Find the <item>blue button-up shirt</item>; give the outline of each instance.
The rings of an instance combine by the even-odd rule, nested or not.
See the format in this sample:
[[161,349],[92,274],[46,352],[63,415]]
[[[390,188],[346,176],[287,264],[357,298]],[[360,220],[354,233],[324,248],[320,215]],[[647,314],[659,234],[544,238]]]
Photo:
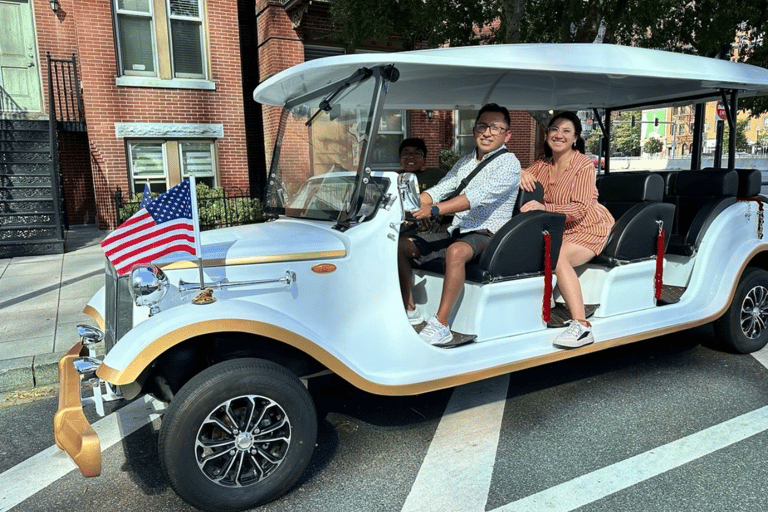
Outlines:
[[[514,154],[510,152],[499,156],[485,166],[469,183],[463,191],[470,205],[468,210],[455,213],[449,232],[458,228],[461,233],[486,229],[492,233],[496,232],[511,218],[519,187],[521,166]],[[452,195],[459,186],[461,181],[473,171],[478,164],[475,150],[459,159],[449,172],[433,187],[426,191],[436,204]],[[483,161],[503,148],[503,146],[497,150],[483,156]]]

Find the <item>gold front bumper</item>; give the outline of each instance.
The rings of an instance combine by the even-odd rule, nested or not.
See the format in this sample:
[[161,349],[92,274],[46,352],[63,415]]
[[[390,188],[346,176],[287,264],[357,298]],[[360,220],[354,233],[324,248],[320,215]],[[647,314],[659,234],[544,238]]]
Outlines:
[[59,395],[59,407],[54,419],[54,435],[57,446],[67,452],[85,477],[92,477],[99,476],[101,472],[101,450],[98,436],[84,415],[81,402],[80,387],[81,382],[80,377],[73,364],[73,360],[78,357],[83,349],[82,343],[78,342],[58,363],[58,370],[60,386]]

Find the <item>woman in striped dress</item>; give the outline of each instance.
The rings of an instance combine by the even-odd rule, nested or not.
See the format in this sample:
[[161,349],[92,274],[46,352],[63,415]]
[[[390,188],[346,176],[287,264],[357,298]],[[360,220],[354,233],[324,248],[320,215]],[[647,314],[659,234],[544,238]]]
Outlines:
[[573,319],[566,330],[557,336],[553,343],[558,348],[575,348],[590,344],[594,341],[590,322],[586,321],[582,293],[575,267],[586,263],[602,251],[614,221],[608,210],[597,202],[598,194],[595,182],[596,172],[590,158],[584,154],[585,143],[581,137],[582,127],[578,116],[572,112],[561,112],[551,119],[547,128],[544,150],[545,158],[538,161],[521,173],[521,188],[532,191],[537,180],[544,187],[544,204],[534,201],[525,204],[520,211],[543,210],[565,214],[566,218],[563,240],[556,269],[557,284]]

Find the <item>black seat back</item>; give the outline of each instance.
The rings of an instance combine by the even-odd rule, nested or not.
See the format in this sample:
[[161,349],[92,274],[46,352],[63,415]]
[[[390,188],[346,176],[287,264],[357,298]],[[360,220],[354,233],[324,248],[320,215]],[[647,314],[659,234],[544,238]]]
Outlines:
[[669,253],[689,256],[694,254],[708,228],[717,216],[725,209],[737,201],[736,196],[738,192],[739,179],[737,171],[717,170],[680,171],[675,178],[674,189],[669,199],[674,200],[677,206],[677,214],[675,226],[668,250]]
[[544,190],[542,184],[538,182],[535,182],[535,186],[533,191],[529,192],[521,188],[519,189],[513,211],[513,215],[516,215],[520,213],[520,209],[522,205],[531,200],[535,200],[543,204],[544,200]]
[[607,240],[603,252],[591,261],[613,267],[622,262],[640,261],[651,258],[656,254],[659,229],[659,222],[668,232],[671,228],[674,216],[674,205],[662,202],[664,194],[664,179],[657,174],[645,172],[608,174],[601,180],[598,195],[600,201],[611,213],[616,221]]
[[[466,265],[466,280],[483,283],[519,278],[544,272],[544,232],[549,232],[551,236],[550,256],[552,269],[556,267],[564,229],[565,215],[538,210],[520,214],[520,207],[531,199],[543,203],[543,186],[537,182],[534,191],[530,192],[520,189],[516,201],[512,218],[491,238],[489,245],[479,258]],[[417,267],[436,273],[444,273],[444,258],[437,258]]]
[[483,253],[478,263],[467,265],[466,279],[483,283],[535,275],[544,271],[545,249],[544,235],[547,231],[551,237],[550,257],[552,270],[556,265],[561,245],[565,222],[565,215],[538,210],[513,216],[492,238],[489,245]]
[[[762,186],[762,172],[756,169],[734,169],[738,176],[738,186],[736,196],[740,198],[754,197],[760,194]],[[718,171],[712,167],[703,169],[703,171]]]

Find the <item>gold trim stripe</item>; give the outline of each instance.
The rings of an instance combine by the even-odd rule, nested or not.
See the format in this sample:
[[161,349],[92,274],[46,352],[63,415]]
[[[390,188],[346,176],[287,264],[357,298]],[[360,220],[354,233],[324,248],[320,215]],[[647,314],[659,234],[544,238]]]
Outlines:
[[96,322],[99,328],[103,331],[105,330],[105,323],[103,318],[99,312],[96,309],[89,305],[86,305],[83,309],[83,313],[84,313],[92,317]]
[[[292,261],[299,261],[328,258],[342,258],[347,255],[346,250],[336,250],[334,251],[323,251],[296,253],[290,253],[266,256],[258,256],[234,258],[212,258],[203,260],[203,267],[211,267],[256,264],[285,262]],[[158,266],[164,270],[190,269],[198,266],[196,261],[179,261],[160,265]]]
[[[216,332],[247,332],[271,338],[288,344],[306,353],[358,388],[374,394],[394,396],[413,395],[457,386],[509,373],[523,370],[660,336],[693,328],[710,322],[720,317],[729,307],[738,285],[737,279],[732,286],[725,306],[713,314],[701,319],[600,342],[577,349],[560,351],[462,374],[417,383],[397,385],[385,385],[370,381],[357,374],[331,354],[311,341],[286,329],[262,322],[234,319],[206,321],[172,331],[160,337],[138,354],[125,370],[120,371],[103,364],[97,372],[99,377],[115,385],[125,385],[133,382],[144,369],[162,353],[175,345],[193,337]],[[768,248],[755,248],[745,259],[737,275],[741,276],[748,262],[758,253],[765,252]]]

